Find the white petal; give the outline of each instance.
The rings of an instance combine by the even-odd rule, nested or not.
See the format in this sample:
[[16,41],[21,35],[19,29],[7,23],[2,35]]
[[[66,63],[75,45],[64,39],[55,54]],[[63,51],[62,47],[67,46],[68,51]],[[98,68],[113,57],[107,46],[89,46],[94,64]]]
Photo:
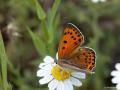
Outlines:
[[79,80],[73,77],[70,77],[71,83],[76,86],[78,87],[82,86],[82,82]]
[[112,83],[120,83],[120,77],[115,77],[112,79]]
[[45,66],[47,64],[45,63],[40,63],[39,68],[41,68]]
[[53,79],[52,75],[48,75],[50,76],[47,76],[39,80],[39,83],[42,84],[46,84],[52,80]]
[[64,83],[65,90],[73,90],[73,86],[70,80],[68,79],[69,80],[65,80]]
[[120,71],[120,63],[117,63],[115,66],[116,69]]
[[117,90],[120,90],[120,83],[116,85]]
[[47,63],[53,63],[54,61],[54,59],[52,58],[53,57],[47,56],[44,58],[44,62]]
[[84,79],[85,79],[86,75],[85,73],[81,72],[73,72],[71,73],[73,77]]
[[40,69],[46,70],[50,70],[49,71],[52,69],[52,66],[53,65],[50,64],[46,65]]
[[57,90],[65,90],[64,87],[64,85],[62,81],[59,81],[57,88]]
[[112,71],[111,74],[112,76],[116,76],[120,77],[120,71]]
[[56,58],[58,61],[58,51],[56,54]]
[[37,75],[38,77],[47,76],[51,74],[51,71],[47,70],[43,70],[41,69],[37,71]]
[[55,79],[53,80],[48,84],[49,90],[55,90],[57,88],[58,84],[58,80]]

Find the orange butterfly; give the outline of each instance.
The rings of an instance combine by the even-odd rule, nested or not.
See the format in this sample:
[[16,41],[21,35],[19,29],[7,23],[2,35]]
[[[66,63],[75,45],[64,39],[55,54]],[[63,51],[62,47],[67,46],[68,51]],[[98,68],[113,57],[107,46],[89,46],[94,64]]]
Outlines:
[[84,37],[83,35],[77,27],[71,23],[69,23],[65,26],[64,31],[64,32],[59,44],[58,51],[58,62],[57,62],[59,66],[63,67],[61,68],[66,68],[71,70],[75,70],[84,72],[93,73],[93,70],[95,66],[95,63],[96,55],[94,50],[88,47],[81,47],[81,46],[84,42]]

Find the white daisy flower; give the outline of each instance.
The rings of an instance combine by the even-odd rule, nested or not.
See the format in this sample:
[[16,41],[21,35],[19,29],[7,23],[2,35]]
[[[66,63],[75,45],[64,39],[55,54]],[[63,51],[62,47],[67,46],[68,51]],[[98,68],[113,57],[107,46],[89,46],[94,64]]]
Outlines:
[[112,83],[117,84],[116,86],[117,90],[120,90],[120,63],[117,63],[115,66],[115,68],[118,70],[113,70],[111,73],[112,77],[113,75],[112,82]]
[[107,0],[90,0],[94,3],[105,2]]
[[49,90],[73,90],[73,85],[78,87],[82,86],[82,82],[78,79],[85,79],[86,75],[85,73],[81,72],[72,72],[65,70],[62,69],[55,63],[53,58],[49,56],[46,56],[44,59],[44,63],[41,63],[39,66],[40,69],[37,71],[37,76],[42,78],[39,80],[39,82],[41,85],[49,83],[48,84],[48,86]]

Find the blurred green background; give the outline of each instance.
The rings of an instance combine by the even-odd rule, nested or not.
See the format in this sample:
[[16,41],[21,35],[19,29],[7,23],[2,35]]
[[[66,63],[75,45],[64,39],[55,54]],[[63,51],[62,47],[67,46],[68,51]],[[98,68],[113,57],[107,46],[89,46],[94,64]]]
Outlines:
[[[0,30],[2,34],[4,45],[3,44],[1,37],[0,52],[0,90],[48,90],[47,85],[41,86],[38,84],[39,78],[35,75],[38,69],[38,65],[43,61],[44,56],[49,55],[55,58],[60,37],[63,30],[64,25],[70,22],[76,25],[81,31],[85,37],[85,41],[84,45],[93,48],[96,52],[97,57],[96,62],[95,74],[91,75],[87,75],[86,79],[82,81],[83,83],[82,87],[78,88],[75,87],[75,90],[115,90],[115,86],[111,82],[111,77],[110,75],[111,71],[115,69],[114,66],[116,63],[120,62],[120,0],[106,0],[104,3],[99,0],[98,4],[90,0],[0,0]],[[4,50],[4,46],[6,51],[7,57],[5,54]]]

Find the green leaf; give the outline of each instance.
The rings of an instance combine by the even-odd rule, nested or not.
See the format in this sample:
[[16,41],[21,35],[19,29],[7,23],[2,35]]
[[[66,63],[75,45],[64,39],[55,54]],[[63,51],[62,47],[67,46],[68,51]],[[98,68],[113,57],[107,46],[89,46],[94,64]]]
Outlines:
[[55,1],[51,9],[49,10],[48,15],[48,23],[49,35],[52,39],[54,35],[53,34],[54,29],[53,28],[53,22],[58,8],[61,1],[62,0],[55,0]]
[[44,20],[46,18],[46,14],[42,7],[41,6],[38,2],[39,1],[35,0],[36,5],[36,9],[38,17],[40,20]]
[[43,20],[41,22],[41,29],[45,37],[43,37],[47,40],[49,38],[48,33],[46,22],[47,21]]
[[2,86],[3,90],[7,90],[8,86],[7,77],[7,57],[5,51],[4,45],[1,33],[0,31],[0,58],[1,62],[0,60],[1,64],[1,72],[2,76],[1,74],[2,82]]
[[27,27],[29,33],[31,37],[36,48],[40,56],[41,55],[43,58],[46,54],[46,45],[45,44],[39,36],[31,31],[29,27]]
[[55,1],[51,9],[49,10],[48,15],[48,21],[51,26],[52,24],[54,19],[59,5],[61,1],[62,0],[55,0]]

